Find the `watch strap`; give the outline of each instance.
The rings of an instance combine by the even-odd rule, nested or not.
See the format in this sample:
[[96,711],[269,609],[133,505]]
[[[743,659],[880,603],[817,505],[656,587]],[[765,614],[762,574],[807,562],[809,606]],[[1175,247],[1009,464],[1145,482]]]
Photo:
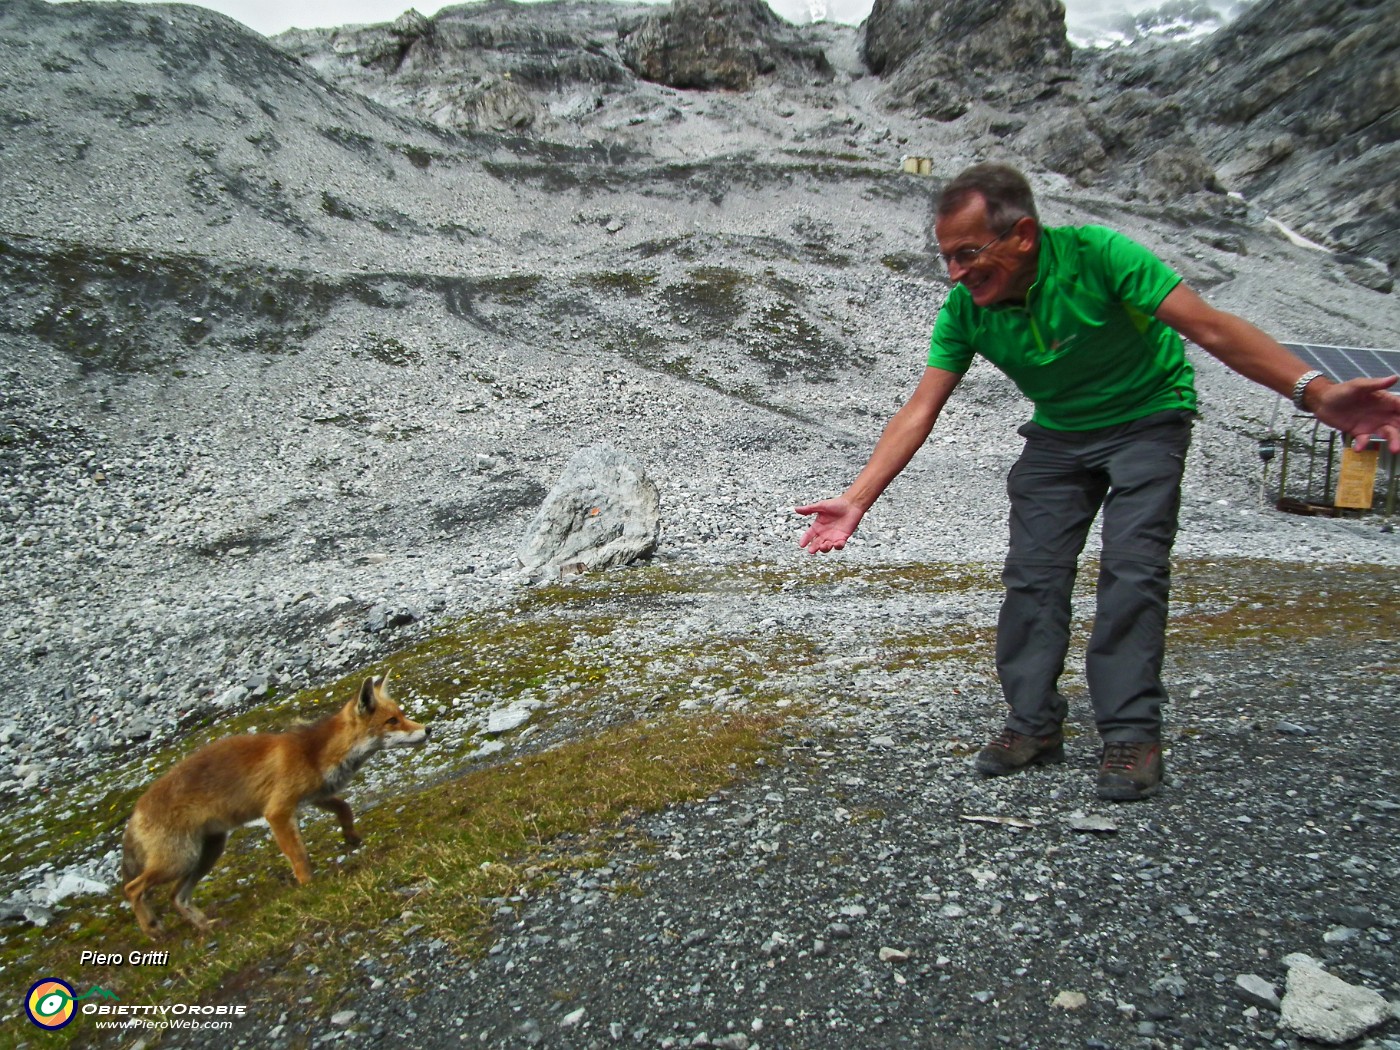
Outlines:
[[1292,403],[1301,411],[1306,411],[1303,401],[1306,388],[1313,380],[1325,376],[1321,370],[1312,369],[1302,374],[1294,385],[1291,396]]

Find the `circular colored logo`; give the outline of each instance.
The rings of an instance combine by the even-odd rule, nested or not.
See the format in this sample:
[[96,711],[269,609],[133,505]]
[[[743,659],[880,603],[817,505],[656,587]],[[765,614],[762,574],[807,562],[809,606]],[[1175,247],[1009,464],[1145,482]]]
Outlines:
[[73,988],[64,981],[54,978],[45,978],[35,983],[29,990],[25,1004],[27,1016],[32,1023],[44,1029],[53,1030],[62,1028],[71,1022],[75,1014],[75,994]]

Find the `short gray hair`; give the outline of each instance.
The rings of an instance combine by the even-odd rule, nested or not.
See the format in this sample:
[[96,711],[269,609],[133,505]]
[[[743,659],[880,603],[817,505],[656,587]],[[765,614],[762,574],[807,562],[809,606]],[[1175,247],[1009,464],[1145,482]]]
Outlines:
[[935,218],[940,220],[964,207],[971,198],[979,195],[985,200],[988,224],[993,229],[1007,228],[1023,217],[1030,217],[1040,223],[1031,187],[1023,174],[1011,165],[993,162],[985,162],[966,168],[942,188],[936,207]]

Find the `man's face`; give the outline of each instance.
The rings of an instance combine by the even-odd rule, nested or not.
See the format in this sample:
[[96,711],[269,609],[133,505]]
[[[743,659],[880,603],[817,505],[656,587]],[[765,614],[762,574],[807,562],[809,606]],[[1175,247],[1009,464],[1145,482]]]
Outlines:
[[[1024,218],[1008,228],[994,229],[988,224],[985,201],[980,195],[972,198],[961,208],[938,221],[935,226],[935,235],[952,280],[967,287],[976,305],[984,307],[997,303],[1022,301],[1037,275],[1038,242],[1034,220]],[[973,256],[965,262],[956,257],[960,253]]]

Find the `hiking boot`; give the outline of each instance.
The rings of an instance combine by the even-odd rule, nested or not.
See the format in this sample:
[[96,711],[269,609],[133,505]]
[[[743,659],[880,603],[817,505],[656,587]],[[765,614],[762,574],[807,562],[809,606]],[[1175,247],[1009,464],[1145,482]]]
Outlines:
[[1040,765],[1064,762],[1063,734],[1059,729],[1045,737],[1028,736],[1005,728],[1001,734],[986,745],[975,759],[975,768],[981,773],[991,776],[1010,774],[1032,765]]
[[1160,742],[1155,741],[1121,741],[1105,743],[1098,776],[1097,793],[1101,799],[1117,801],[1130,801],[1148,798],[1156,793],[1162,782],[1163,764]]

